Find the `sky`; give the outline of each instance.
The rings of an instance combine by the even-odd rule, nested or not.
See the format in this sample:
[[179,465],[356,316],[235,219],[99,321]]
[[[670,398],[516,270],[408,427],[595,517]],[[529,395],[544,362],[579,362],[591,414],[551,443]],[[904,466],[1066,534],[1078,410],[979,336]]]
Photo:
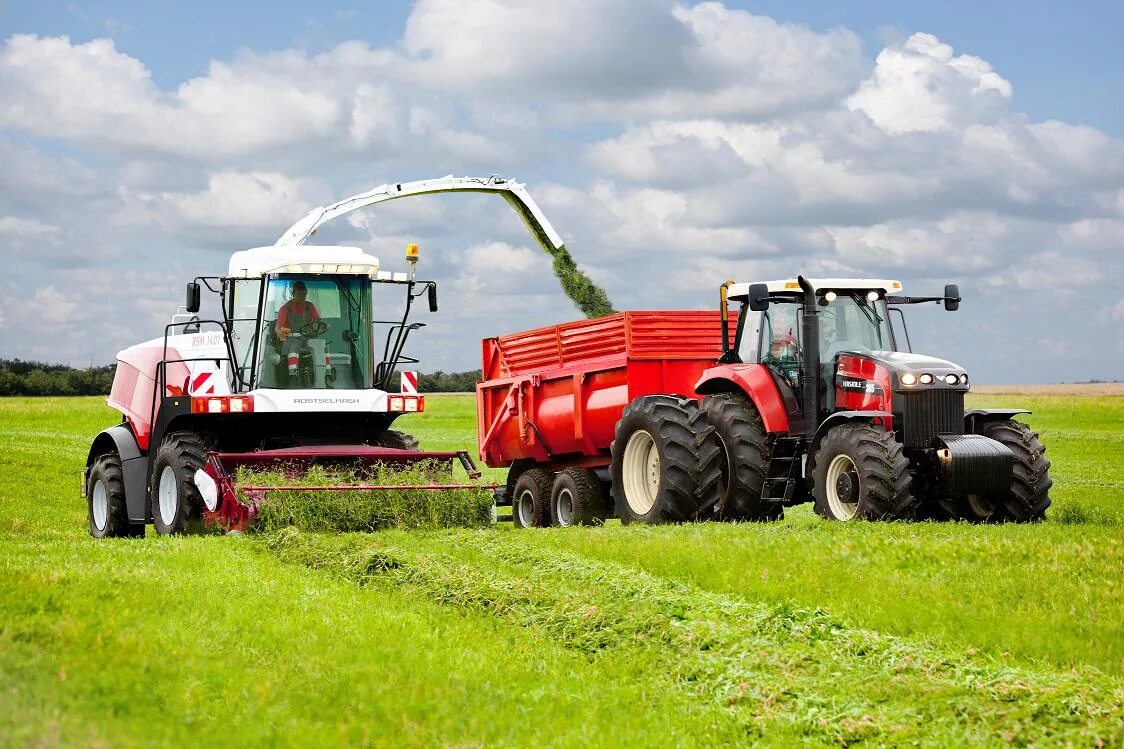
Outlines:
[[[86,365],[109,363],[117,350],[161,333],[193,276],[223,274],[231,252],[270,243],[310,209],[384,183],[444,176],[501,174],[525,183],[580,265],[620,309],[715,308],[719,284],[795,276],[896,278],[913,294],[938,294],[948,282],[958,283],[965,301],[954,314],[929,306],[907,308],[913,349],[963,364],[977,384],[1124,379],[1124,43],[1124,11],[1115,3],[667,2],[663,0],[579,0],[544,4],[495,0],[419,0],[413,3],[0,2],[0,357]],[[317,241],[361,246],[398,271],[406,243],[422,246],[420,275],[439,281],[442,308],[413,339],[423,371],[477,369],[481,338],[580,317],[553,279],[548,259],[498,197],[429,196],[383,204],[325,227]]]

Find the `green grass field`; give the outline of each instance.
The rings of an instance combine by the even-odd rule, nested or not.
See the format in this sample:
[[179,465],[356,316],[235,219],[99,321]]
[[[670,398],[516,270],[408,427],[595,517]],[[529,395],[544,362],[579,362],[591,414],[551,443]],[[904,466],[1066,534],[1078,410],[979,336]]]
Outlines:
[[[936,523],[840,524],[821,521],[803,506],[776,524],[582,528],[518,531],[511,528],[335,535],[286,530],[258,535],[132,539],[91,540],[78,487],[89,441],[116,418],[99,399],[0,399],[0,746],[425,746],[964,745],[1123,745],[1124,736],[1124,398],[972,396],[971,406],[1026,406],[1053,462],[1053,504],[1046,522],[1027,527]],[[474,409],[471,396],[428,396],[429,412],[397,422],[433,450],[472,446]]]

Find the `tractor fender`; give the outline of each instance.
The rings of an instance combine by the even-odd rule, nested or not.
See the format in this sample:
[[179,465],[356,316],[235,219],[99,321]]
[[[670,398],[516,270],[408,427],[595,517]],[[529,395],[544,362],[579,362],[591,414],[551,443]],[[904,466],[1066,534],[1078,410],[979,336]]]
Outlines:
[[766,431],[770,433],[787,433],[789,429],[788,417],[782,396],[766,367],[758,364],[730,364],[714,366],[706,370],[694,386],[697,395],[706,395],[727,392],[741,392],[748,396],[760,414]]
[[809,452],[814,451],[820,442],[830,429],[843,423],[854,421],[873,421],[877,419],[892,419],[892,413],[885,411],[868,411],[851,410],[835,412],[828,416],[818,427],[812,440]]
[[1032,413],[1025,409],[976,409],[965,413],[965,434],[978,434],[978,426],[986,423],[996,421],[1011,420],[1015,415]]
[[91,466],[99,455],[115,452],[121,460],[128,518],[133,524],[147,522],[148,510],[146,503],[146,486],[148,466],[147,457],[141,453],[135,436],[127,424],[118,424],[99,433],[92,444],[87,460],[85,473],[87,477]]

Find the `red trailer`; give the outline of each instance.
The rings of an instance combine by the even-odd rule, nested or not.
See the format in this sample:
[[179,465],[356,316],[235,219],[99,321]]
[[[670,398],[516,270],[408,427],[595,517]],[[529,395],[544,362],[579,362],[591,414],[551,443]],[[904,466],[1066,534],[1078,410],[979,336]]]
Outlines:
[[[477,385],[478,441],[482,460],[490,467],[510,467],[506,488],[496,500],[511,505],[516,526],[599,522],[609,514],[610,448],[627,405],[642,396],[664,394],[664,398],[644,400],[659,412],[672,433],[676,424],[683,426],[682,434],[654,434],[651,449],[662,440],[671,440],[671,455],[681,454],[684,471],[694,471],[699,435],[706,425],[698,408],[694,385],[723,352],[721,314],[717,311],[663,311],[627,311],[596,319],[578,321],[483,340],[482,382]],[[684,514],[695,501],[684,496]]]

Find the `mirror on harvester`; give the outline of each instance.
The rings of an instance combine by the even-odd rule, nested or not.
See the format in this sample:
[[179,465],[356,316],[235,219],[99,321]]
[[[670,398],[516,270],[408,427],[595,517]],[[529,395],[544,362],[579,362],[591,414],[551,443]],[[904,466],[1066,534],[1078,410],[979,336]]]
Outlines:
[[957,284],[946,284],[944,294],[944,305],[946,310],[951,311],[955,311],[959,308],[959,304],[961,300]]
[[200,308],[200,285],[196,282],[188,282],[186,290],[186,311],[190,313],[198,312]]
[[438,312],[437,292],[435,283],[428,286],[428,300],[429,310],[432,312]]
[[768,309],[769,305],[769,293],[767,284],[763,283],[755,283],[750,285],[748,294],[750,310],[755,311],[764,311]]

